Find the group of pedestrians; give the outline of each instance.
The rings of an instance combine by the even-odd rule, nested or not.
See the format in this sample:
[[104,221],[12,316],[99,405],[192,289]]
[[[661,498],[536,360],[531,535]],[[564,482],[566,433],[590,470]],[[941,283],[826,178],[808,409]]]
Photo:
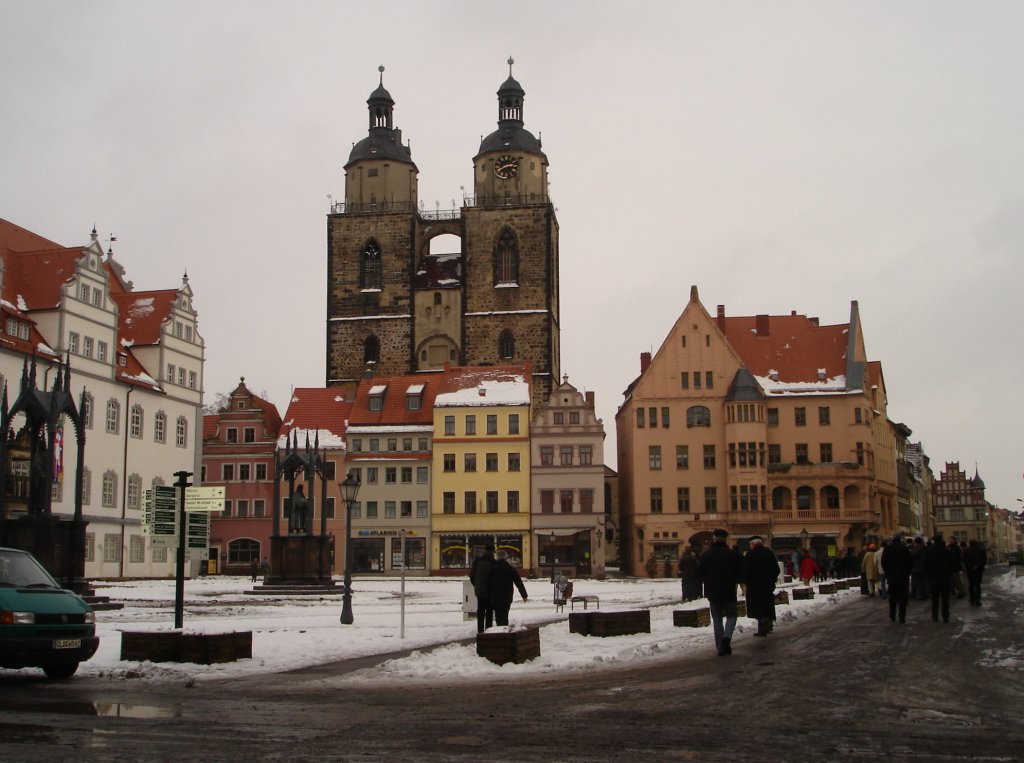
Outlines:
[[987,556],[984,547],[976,540],[959,544],[954,540],[946,544],[941,534],[937,534],[926,544],[923,538],[906,539],[900,534],[896,534],[889,543],[882,543],[880,548],[869,545],[862,559],[862,593],[871,596],[878,595],[889,600],[890,621],[904,624],[909,599],[931,600],[931,617],[934,622],[949,622],[950,593],[955,592],[958,597],[968,596],[971,605],[981,606],[981,587]]
[[721,528],[713,531],[713,544],[700,555],[697,565],[709,605],[717,654],[722,657],[731,654],[731,643],[737,619],[737,589],[742,583],[746,590],[747,616],[757,620],[758,626],[755,636],[766,637],[773,631],[776,618],[775,607],[775,589],[780,570],[777,556],[764,544],[762,536],[754,536],[749,540],[750,548],[744,556],[737,549],[727,546],[728,532]]
[[493,544],[487,544],[483,554],[475,559],[471,568],[470,577],[477,600],[477,632],[482,632],[494,625],[507,626],[509,612],[514,596],[514,588],[517,588],[524,602],[528,600],[527,592],[518,571],[509,563],[507,553],[504,549],[496,552]]

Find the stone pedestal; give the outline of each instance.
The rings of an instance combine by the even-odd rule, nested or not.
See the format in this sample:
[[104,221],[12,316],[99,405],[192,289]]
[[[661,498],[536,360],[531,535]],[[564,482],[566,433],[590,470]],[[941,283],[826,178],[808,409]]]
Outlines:
[[813,589],[809,587],[805,587],[801,588],[796,588],[792,589],[792,596],[794,600],[809,600],[814,598],[815,594]]
[[788,591],[784,590],[775,591],[774,600],[775,605],[787,605],[790,603],[790,599]]
[[312,536],[300,534],[271,537],[271,571],[266,583],[271,586],[292,585],[322,585],[331,581],[331,572],[330,568],[332,536]]
[[82,595],[92,595],[94,591],[84,576],[84,561],[85,531],[88,523],[84,521],[62,520],[52,515],[34,516],[26,515],[19,517],[0,520],[0,546],[20,549],[31,553],[63,587]]

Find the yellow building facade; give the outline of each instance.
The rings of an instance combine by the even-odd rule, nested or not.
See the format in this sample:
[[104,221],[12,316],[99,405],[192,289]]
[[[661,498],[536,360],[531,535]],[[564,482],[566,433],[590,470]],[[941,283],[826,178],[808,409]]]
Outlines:
[[521,568],[531,560],[530,527],[530,447],[531,381],[529,363],[521,366],[483,367],[446,367],[434,402],[431,507],[433,573],[445,575],[464,574],[488,543],[508,552],[510,564]]

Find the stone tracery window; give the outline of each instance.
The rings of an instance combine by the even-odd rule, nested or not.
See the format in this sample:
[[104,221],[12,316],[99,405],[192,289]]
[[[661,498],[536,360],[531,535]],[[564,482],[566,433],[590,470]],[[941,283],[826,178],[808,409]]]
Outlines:
[[370,240],[362,250],[360,261],[360,289],[382,289],[382,271],[381,250],[376,241]]
[[505,228],[500,235],[494,250],[494,284],[518,284],[519,249],[517,237],[511,229]]

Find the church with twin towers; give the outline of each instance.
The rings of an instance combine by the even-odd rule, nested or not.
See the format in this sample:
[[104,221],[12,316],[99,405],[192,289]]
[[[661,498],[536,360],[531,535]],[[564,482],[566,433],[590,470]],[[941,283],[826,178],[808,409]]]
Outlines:
[[[327,384],[351,392],[366,374],[387,376],[439,370],[450,365],[504,365],[529,361],[532,371],[534,408],[543,403],[560,378],[558,222],[548,192],[548,160],[538,139],[524,127],[524,90],[512,75],[513,60],[509,59],[509,75],[497,91],[497,128],[483,138],[473,159],[473,195],[465,195],[461,209],[424,211],[418,196],[418,168],[394,121],[395,102],[383,83],[383,66],[379,85],[368,97],[368,135],[354,144],[345,166],[345,201],[333,204],[328,219]],[[459,237],[460,252],[431,253],[431,240],[446,233]]]

